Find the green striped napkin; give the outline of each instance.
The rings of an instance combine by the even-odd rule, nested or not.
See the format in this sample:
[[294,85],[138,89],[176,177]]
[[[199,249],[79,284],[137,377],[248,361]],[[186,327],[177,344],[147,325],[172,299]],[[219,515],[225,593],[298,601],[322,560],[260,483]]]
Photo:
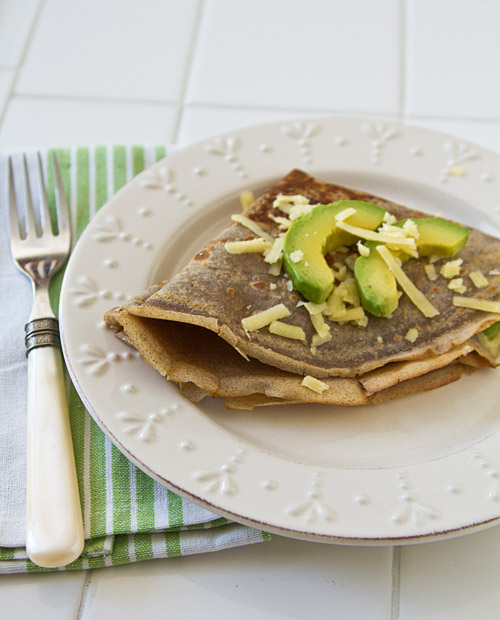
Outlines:
[[[171,557],[211,551],[267,540],[270,536],[257,530],[233,523],[187,501],[161,486],[132,464],[105,436],[86,411],[75,390],[68,381],[71,424],[84,522],[86,543],[81,558],[64,568],[75,570],[110,566],[150,559]],[[8,312],[10,321],[0,344],[5,353],[0,364],[0,387],[2,394],[0,416],[3,422],[0,432],[0,573],[32,572],[45,570],[28,561],[24,547],[25,477],[25,385],[26,365],[22,342],[23,327],[27,317],[18,309],[25,308],[28,314],[30,293],[28,285],[25,290],[21,284],[22,277],[9,262],[6,234],[0,246],[0,283],[0,298],[14,298],[13,306],[17,311]],[[148,148],[140,146],[98,146],[56,150],[71,211],[74,243],[100,207],[121,187],[135,175],[167,154],[167,146]],[[43,152],[49,196],[53,196],[54,180],[49,152]],[[61,271],[52,281],[51,296],[55,312],[58,305],[62,276]],[[1,213],[2,221],[6,221],[7,213]],[[11,293],[21,288],[19,296]],[[1,200],[4,209],[8,201]]]

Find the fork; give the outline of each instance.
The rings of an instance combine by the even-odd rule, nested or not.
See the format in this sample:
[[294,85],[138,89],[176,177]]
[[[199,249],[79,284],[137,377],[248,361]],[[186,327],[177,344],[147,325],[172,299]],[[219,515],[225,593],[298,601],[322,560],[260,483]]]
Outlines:
[[11,253],[16,266],[31,279],[33,286],[33,305],[25,331],[26,354],[28,359],[26,538],[27,554],[31,561],[42,567],[51,568],[63,566],[75,560],[81,553],[84,542],[83,527],[65,386],[58,325],[49,301],[49,283],[52,276],[64,263],[70,248],[70,230],[68,212],[61,176],[56,157],[52,152],[56,191],[57,234],[52,228],[40,154],[38,154],[39,227],[35,219],[33,193],[35,182],[29,175],[27,157],[23,155],[22,183],[26,188],[26,217],[22,218],[16,197],[13,162],[9,157],[9,208]]

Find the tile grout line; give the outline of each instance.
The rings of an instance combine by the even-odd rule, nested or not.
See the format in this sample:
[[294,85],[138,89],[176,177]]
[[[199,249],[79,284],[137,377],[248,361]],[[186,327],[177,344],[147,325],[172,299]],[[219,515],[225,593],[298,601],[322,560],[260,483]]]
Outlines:
[[399,102],[398,102],[400,118],[403,120],[406,114],[406,81],[407,69],[406,65],[407,61],[407,7],[406,0],[400,0],[399,5],[399,26],[400,30],[399,35]]
[[339,109],[332,112],[331,108],[295,108],[267,105],[254,105],[250,106],[235,103],[209,102],[192,102],[188,103],[171,100],[156,100],[104,97],[86,97],[78,95],[70,95],[23,93],[16,96],[20,99],[58,100],[62,101],[144,105],[170,106],[196,109],[205,108],[217,110],[231,109],[240,110],[250,110],[287,113],[298,115],[311,114],[342,117],[348,116],[386,118],[397,118],[403,121],[419,120],[426,121],[438,121],[482,123],[500,124],[500,117],[478,117],[439,115],[431,114],[414,114],[406,113],[402,115],[398,113],[369,110],[359,110]]
[[199,0],[198,7],[194,22],[189,51],[187,57],[184,78],[181,86],[175,125],[172,141],[173,144],[177,144],[179,136],[181,123],[184,111],[186,95],[191,75],[193,62],[197,45],[200,28],[202,21],[202,17],[205,12],[206,5],[205,0]]
[[30,99],[53,100],[58,100],[75,101],[88,103],[88,102],[125,104],[129,104],[166,105],[177,105],[179,101],[171,99],[139,99],[130,97],[96,96],[90,96],[69,94],[49,93],[25,92],[17,94],[18,98]]
[[391,607],[390,620],[398,620],[400,616],[400,573],[401,551],[401,547],[397,545],[393,547],[392,554],[392,575],[391,598]]
[[93,571],[90,569],[85,571],[85,576],[82,588],[77,616],[75,620],[84,620],[85,614],[86,614],[87,602],[90,596],[90,586],[92,574]]
[[481,123],[482,122],[500,124],[500,117],[496,118],[462,117],[416,114],[411,114],[399,115],[399,113],[368,110],[363,111],[355,110],[336,110],[332,112],[331,108],[327,109],[315,108],[289,108],[281,106],[277,106],[255,105],[249,106],[238,104],[231,104],[207,102],[191,102],[189,103],[184,103],[184,108],[189,108],[193,109],[206,108],[217,110],[231,109],[244,110],[250,110],[287,113],[299,115],[308,114],[313,114],[343,117],[347,116],[364,117],[391,118],[399,118],[403,121],[414,119],[417,120],[440,121]]
[[405,114],[405,118],[417,120],[445,121],[455,122],[488,123],[495,124],[500,123],[500,118],[488,117],[478,118],[480,117],[465,117],[459,116],[437,115],[428,115],[420,113],[419,114],[411,113]]
[[5,105],[0,110],[0,128],[1,128],[7,108],[14,93],[18,79],[20,70],[24,62],[28,48],[39,19],[45,0],[40,0],[39,4],[36,10],[30,27],[26,36],[20,57],[15,67],[13,67],[14,71],[14,76],[11,82],[7,96],[5,100]]

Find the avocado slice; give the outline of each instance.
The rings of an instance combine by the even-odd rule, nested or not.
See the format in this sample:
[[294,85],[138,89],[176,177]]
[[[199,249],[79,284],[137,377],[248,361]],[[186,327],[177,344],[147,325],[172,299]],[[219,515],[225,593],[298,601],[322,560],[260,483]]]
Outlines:
[[492,339],[496,337],[500,331],[500,321],[497,321],[481,332],[483,334],[489,339]]
[[[426,218],[411,218],[418,228],[419,233],[419,237],[415,240],[418,252],[420,256],[427,256],[434,255],[442,257],[452,257],[464,247],[468,239],[469,234],[468,229],[459,224],[436,217],[430,217]],[[396,222],[396,225],[403,227],[407,219]]]
[[398,306],[399,296],[396,280],[392,273],[385,262],[375,248],[378,244],[373,241],[369,241],[363,244],[371,250],[369,256],[359,256],[356,260],[354,266],[354,275],[363,308],[368,312],[377,317],[388,317],[395,311]]
[[497,321],[481,332],[476,336],[479,342],[486,350],[493,360],[497,360],[500,354],[500,321]]
[[333,274],[324,257],[325,254],[342,245],[352,245],[358,238],[336,227],[335,215],[347,208],[352,208],[356,211],[349,219],[349,223],[355,226],[374,230],[378,228],[383,221],[386,211],[378,205],[362,201],[346,200],[341,200],[334,203],[316,206],[308,213],[299,219],[294,221],[286,233],[283,251],[284,265],[287,272],[291,278],[295,289],[302,293],[307,300],[317,304],[325,301],[333,289]]

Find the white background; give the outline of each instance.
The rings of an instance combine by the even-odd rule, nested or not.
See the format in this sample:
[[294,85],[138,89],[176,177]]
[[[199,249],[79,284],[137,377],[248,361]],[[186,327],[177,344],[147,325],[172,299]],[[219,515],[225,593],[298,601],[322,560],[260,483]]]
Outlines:
[[[0,149],[111,143],[186,144],[216,133],[249,124],[314,114],[359,115],[407,122],[445,131],[500,152],[500,1],[491,0],[0,0]],[[78,619],[158,617],[244,619],[326,618],[366,620],[460,620],[497,618],[500,605],[500,531],[498,527],[457,539],[398,548],[332,546],[275,538],[270,543],[209,554],[71,574],[3,576],[0,580],[0,602],[5,618]]]

